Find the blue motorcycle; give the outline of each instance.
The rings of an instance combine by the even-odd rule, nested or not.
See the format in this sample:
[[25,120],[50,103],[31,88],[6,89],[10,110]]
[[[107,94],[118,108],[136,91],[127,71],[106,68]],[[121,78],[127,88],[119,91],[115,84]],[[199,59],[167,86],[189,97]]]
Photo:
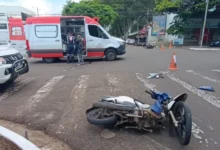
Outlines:
[[188,106],[184,103],[187,99],[188,95],[184,93],[177,96],[173,98],[166,93],[161,93],[147,90],[146,93],[150,94],[152,99],[155,99],[155,103],[151,106],[131,97],[123,96],[114,97],[112,96],[108,96],[101,99],[100,101],[93,103],[93,107],[86,111],[87,117],[88,122],[95,125],[102,126],[107,126],[112,125],[117,126],[125,124],[130,124],[124,128],[130,128],[148,131],[151,132],[155,129],[161,129],[165,128],[164,122],[167,120],[169,121],[169,133],[171,137],[177,135],[181,144],[183,145],[187,145],[190,143],[191,135],[192,121],[192,117],[191,112]]

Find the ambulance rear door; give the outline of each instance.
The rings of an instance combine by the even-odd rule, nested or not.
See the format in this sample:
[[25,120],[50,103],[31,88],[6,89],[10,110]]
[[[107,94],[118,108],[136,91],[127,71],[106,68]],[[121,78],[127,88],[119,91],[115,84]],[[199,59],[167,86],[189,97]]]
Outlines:
[[26,41],[24,29],[23,23],[21,19],[15,18],[9,18],[9,34],[11,45],[14,48],[18,50],[23,54],[27,53],[26,52]]

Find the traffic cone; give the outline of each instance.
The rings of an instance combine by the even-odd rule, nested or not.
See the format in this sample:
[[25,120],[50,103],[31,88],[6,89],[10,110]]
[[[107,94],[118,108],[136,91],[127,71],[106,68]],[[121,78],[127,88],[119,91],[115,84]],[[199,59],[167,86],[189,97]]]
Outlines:
[[162,43],[160,49],[162,52],[164,49],[164,45]]
[[169,49],[172,49],[172,42],[170,42],[169,47]]
[[170,67],[167,69],[172,70],[177,70],[178,68],[177,69],[176,58],[176,53],[173,53],[172,59],[171,60]]

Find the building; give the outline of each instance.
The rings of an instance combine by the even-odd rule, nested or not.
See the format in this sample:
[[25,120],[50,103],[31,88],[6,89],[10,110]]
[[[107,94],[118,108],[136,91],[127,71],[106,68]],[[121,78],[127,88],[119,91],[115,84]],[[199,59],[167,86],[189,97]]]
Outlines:
[[[198,45],[201,38],[201,33],[202,31],[204,14],[196,15],[189,19],[190,24],[184,27],[186,31],[187,32],[183,35],[179,36],[173,36],[166,33],[166,31],[170,26],[173,21],[173,20],[176,15],[174,14],[169,14],[165,15],[159,16],[154,16],[153,19],[152,28],[149,29],[148,40],[148,41],[152,43],[163,42],[169,42],[173,41],[175,45],[175,42],[175,41],[179,41],[177,43],[187,45]],[[215,12],[211,13],[209,13],[207,19],[206,24],[203,41],[204,44],[208,44],[211,40],[219,40],[220,38],[220,19],[219,15],[220,11],[218,8]]]
[[28,9],[21,6],[12,6],[0,5],[0,14],[2,15],[6,15],[7,17],[20,18],[24,21],[25,21],[27,17],[30,17],[35,16],[35,12],[32,11]]

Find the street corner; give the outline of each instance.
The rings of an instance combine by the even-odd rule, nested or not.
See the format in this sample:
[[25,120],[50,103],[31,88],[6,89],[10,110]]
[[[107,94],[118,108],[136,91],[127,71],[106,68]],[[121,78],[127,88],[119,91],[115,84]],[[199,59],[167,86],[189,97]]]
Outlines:
[[[17,150],[16,145],[13,146],[14,142],[20,146],[19,150],[21,147],[25,149],[29,146],[29,148],[31,147],[34,149],[38,150],[38,148],[41,149],[46,149],[61,150],[59,149],[71,150],[71,148],[67,145],[61,141],[55,138],[53,138],[47,135],[40,131],[33,130],[27,129],[27,127],[23,125],[17,124],[12,122],[0,120],[0,125],[6,129],[4,130],[1,129],[0,131],[1,137],[3,134],[3,138],[5,135],[6,137],[9,142],[4,141],[1,139],[0,145],[3,149],[7,149],[11,147],[12,145],[15,149],[12,150]],[[15,135],[10,137],[10,134]],[[8,133],[5,131],[9,130]],[[4,144],[8,143],[7,144],[7,145]]]

